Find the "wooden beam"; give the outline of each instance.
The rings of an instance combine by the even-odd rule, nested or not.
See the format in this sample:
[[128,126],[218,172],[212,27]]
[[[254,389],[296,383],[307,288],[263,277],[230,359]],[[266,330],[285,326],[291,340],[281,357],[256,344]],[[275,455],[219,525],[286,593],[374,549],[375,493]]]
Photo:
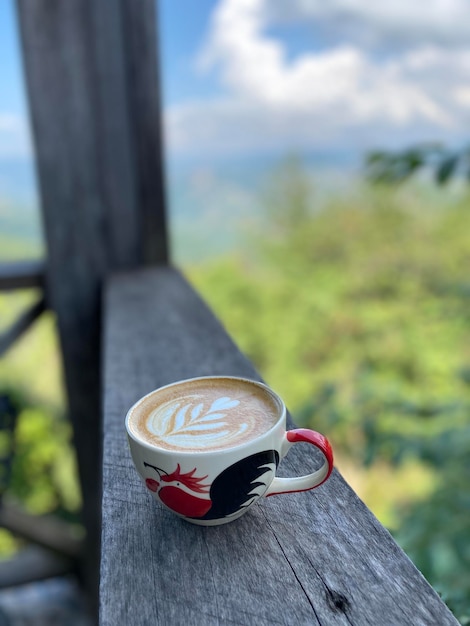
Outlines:
[[6,330],[0,334],[0,356],[9,350],[12,346],[30,327],[46,309],[46,305],[44,297],[40,299],[20,315],[14,323]]
[[125,0],[122,4],[125,33],[127,95],[129,102],[130,121],[133,129],[134,150],[138,180],[139,211],[141,216],[141,239],[143,243],[143,255],[146,263],[168,263],[169,247],[165,212],[160,208],[165,206],[164,183],[164,168],[162,156],[161,100],[159,70],[159,55],[156,4],[155,0]]
[[[260,380],[259,375],[236,347],[217,320],[182,277],[174,270],[162,268],[119,275],[110,282],[106,300],[105,323],[105,390],[103,500],[103,530],[101,572],[101,625],[112,626],[122,621],[122,615],[131,615],[134,626],[149,624],[254,624],[261,626],[280,624],[406,626],[413,624],[444,626],[457,625],[457,621],[397,544],[335,470],[330,480],[314,491],[273,497],[262,501],[237,521],[218,527],[198,527],[177,518],[156,503],[143,486],[133,466],[128,447],[124,425],[126,411],[139,397],[160,386],[187,377],[219,374],[236,375]],[[312,462],[308,452],[300,446],[294,447],[281,464],[283,475],[301,475]]]
[[0,562],[0,589],[8,588],[59,576],[63,576],[75,571],[76,564],[71,560],[57,555],[37,546],[28,546],[9,559]]
[[0,291],[5,291],[29,288],[42,288],[44,285],[44,275],[45,273],[43,261],[18,261],[20,262],[0,263]]
[[73,424],[80,476],[84,498],[83,515],[87,533],[87,549],[85,555],[85,577],[97,599],[100,529],[101,453],[100,430],[101,401],[100,392],[100,317],[102,281],[109,271],[136,267],[167,259],[167,246],[160,133],[158,76],[156,70],[155,9],[153,0],[68,0],[64,3],[45,0],[17,0],[18,13],[34,140],[47,247],[47,299],[57,315],[71,419]]
[[70,525],[51,515],[44,516],[32,515],[26,512],[13,504],[3,501],[0,507],[0,526],[8,530],[14,534],[28,541],[69,558],[78,559],[83,547],[83,542],[76,537]]

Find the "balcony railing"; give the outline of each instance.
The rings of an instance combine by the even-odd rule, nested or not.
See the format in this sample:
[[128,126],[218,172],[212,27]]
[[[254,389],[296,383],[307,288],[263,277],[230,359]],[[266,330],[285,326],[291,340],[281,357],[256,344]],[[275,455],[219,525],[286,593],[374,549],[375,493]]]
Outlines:
[[[120,624],[257,624],[451,625],[457,621],[399,547],[337,472],[317,491],[268,499],[236,522],[216,528],[200,528],[172,518],[148,497],[131,465],[123,424],[126,410],[138,398],[157,386],[183,378],[208,374],[229,374],[259,379],[259,375],[233,343],[215,317],[177,270],[168,266],[161,151],[155,7],[153,0],[90,1],[17,0],[48,251],[47,275],[48,303],[57,316],[84,500],[83,516],[87,532],[82,568],[91,598],[100,597],[100,623],[104,626]],[[285,461],[286,473],[300,472],[304,462],[302,449],[294,449]]]
[[[75,571],[83,548],[82,543],[74,537],[72,529],[64,522],[51,516],[33,516],[10,502],[3,501],[3,489],[0,495],[0,526],[33,544],[8,561],[0,564],[0,588],[30,582],[35,580]],[[44,290],[45,274],[44,263],[40,261],[22,261],[24,262],[4,263],[0,265],[0,291],[7,293],[33,288],[40,291],[40,295],[34,303],[24,310],[10,326],[0,334],[0,357],[4,355],[39,318],[48,309]],[[2,487],[6,487],[10,471],[14,450],[12,446],[7,457],[3,460]],[[16,421],[15,408],[9,405],[4,412],[10,414],[10,419],[2,422],[2,427],[11,431],[9,435],[13,436]],[[3,398],[6,403],[9,398]]]

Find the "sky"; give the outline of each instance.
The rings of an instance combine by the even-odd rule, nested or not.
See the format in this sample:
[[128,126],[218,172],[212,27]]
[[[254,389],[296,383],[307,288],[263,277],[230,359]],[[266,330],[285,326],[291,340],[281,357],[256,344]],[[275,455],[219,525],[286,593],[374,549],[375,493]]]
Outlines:
[[[159,0],[164,121],[168,160],[192,158],[215,162],[222,159],[260,157],[294,152],[329,155],[333,160],[343,154],[362,155],[373,148],[401,148],[417,142],[438,140],[456,146],[466,145],[470,123],[470,2],[466,0],[429,0],[420,3],[403,0],[372,2],[368,0],[200,0],[194,3]],[[1,62],[0,119],[0,180],[7,163],[31,163],[33,159],[13,0],[0,1],[0,54]]]
[[164,0],[161,5],[166,98],[165,121],[169,147],[177,154],[202,152],[220,156],[288,150],[335,152],[347,151],[360,152],[378,147],[401,147],[418,141],[441,140],[450,144],[464,143],[470,120],[470,2],[466,0],[428,0],[420,3],[403,0],[372,2],[365,0],[224,0],[198,5],[199,18],[193,23],[185,18],[184,34],[180,28],[179,3]]

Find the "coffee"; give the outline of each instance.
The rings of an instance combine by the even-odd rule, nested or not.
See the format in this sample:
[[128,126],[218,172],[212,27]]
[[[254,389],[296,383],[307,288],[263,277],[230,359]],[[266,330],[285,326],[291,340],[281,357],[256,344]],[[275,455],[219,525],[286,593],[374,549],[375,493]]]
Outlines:
[[128,428],[134,436],[157,447],[173,451],[178,450],[191,452],[228,449],[255,439],[276,424],[282,412],[282,407],[278,400],[266,389],[248,381],[221,377],[206,379],[201,378],[186,381],[160,389],[146,396],[133,407],[128,416]]

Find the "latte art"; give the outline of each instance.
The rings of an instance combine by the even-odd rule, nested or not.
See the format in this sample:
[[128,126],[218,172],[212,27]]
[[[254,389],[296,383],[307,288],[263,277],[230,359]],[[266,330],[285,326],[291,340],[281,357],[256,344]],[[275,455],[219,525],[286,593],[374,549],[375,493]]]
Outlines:
[[196,379],[158,390],[147,396],[130,411],[129,426],[134,434],[149,443],[168,450],[183,450],[192,451],[230,448],[255,438],[270,429],[277,421],[280,415],[280,408],[274,397],[267,391],[247,381],[242,381],[225,378],[212,378],[209,383],[203,379]]
[[163,442],[181,448],[193,448],[196,440],[205,447],[213,441],[222,441],[226,442],[243,434],[249,427],[248,421],[230,424],[227,420],[227,412],[240,404],[240,400],[233,400],[229,397],[222,397],[214,401],[208,409],[204,406],[204,395],[194,395],[188,403],[187,398],[182,402],[169,402],[151,412],[147,422],[147,428]]

